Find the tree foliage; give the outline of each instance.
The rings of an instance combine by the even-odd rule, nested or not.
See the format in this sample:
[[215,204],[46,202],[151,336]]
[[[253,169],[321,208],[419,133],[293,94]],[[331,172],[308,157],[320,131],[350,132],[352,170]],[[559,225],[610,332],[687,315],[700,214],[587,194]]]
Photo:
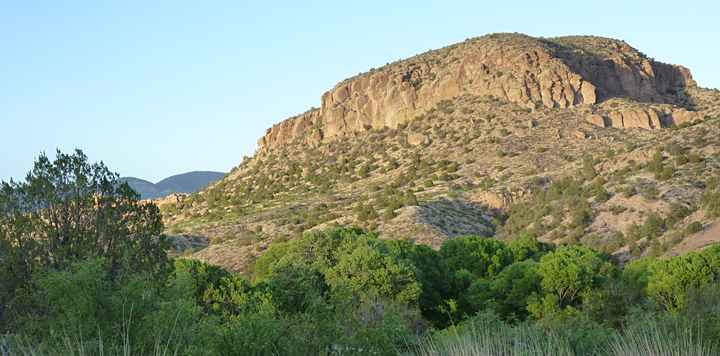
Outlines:
[[[74,262],[90,258],[101,259],[104,270],[111,280],[121,276],[125,268],[152,273],[164,273],[167,262],[165,250],[170,247],[168,239],[162,234],[163,224],[157,207],[153,203],[144,204],[139,201],[139,195],[125,183],[121,184],[117,182],[118,175],[109,171],[102,162],[90,164],[82,151],[77,150],[72,154],[64,154],[59,151],[53,161],[41,153],[24,182],[2,182],[0,189],[0,281],[0,316],[6,321],[11,308],[5,308],[15,299],[16,289],[31,287],[33,275],[50,270],[62,271]],[[14,311],[20,314],[27,301],[15,300]]]

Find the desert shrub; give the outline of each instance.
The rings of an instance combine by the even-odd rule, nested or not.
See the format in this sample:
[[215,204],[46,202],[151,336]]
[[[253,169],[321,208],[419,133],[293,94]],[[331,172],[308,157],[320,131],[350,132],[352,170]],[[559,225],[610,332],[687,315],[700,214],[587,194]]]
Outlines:
[[538,187],[543,185],[543,182],[541,178],[537,176],[533,176],[531,180],[531,181],[535,186],[539,186]]
[[676,156],[683,155],[685,152],[684,148],[679,144],[676,142],[672,142],[665,147],[665,151],[674,156]]
[[636,194],[636,188],[633,186],[628,186],[626,187],[618,189],[624,194],[622,195],[626,198],[629,198]]
[[216,238],[211,239],[209,243],[210,246],[221,244],[223,242],[222,238],[218,237],[214,237]]
[[665,220],[667,225],[673,225],[683,220],[683,219],[691,214],[691,210],[684,206],[684,205],[677,202],[671,202],[669,205],[669,210],[666,214]]
[[670,179],[675,173],[675,168],[672,166],[665,166],[659,176],[659,180],[664,181]]
[[661,154],[659,152],[654,154],[651,161],[646,168],[647,170],[651,172],[656,173],[662,172],[663,166],[662,161],[663,163],[663,158]]
[[648,200],[654,200],[658,198],[659,192],[655,185],[651,184],[644,184],[641,189],[641,193],[644,198]]
[[684,231],[687,236],[692,235],[702,230],[703,227],[701,223],[697,221],[694,221],[685,228]]
[[687,163],[688,162],[688,158],[684,155],[682,154],[676,157],[676,165],[681,166]]
[[605,203],[609,200],[610,196],[609,192],[605,189],[605,188],[601,187],[597,189],[596,188],[594,198],[595,196],[595,202],[599,204]]
[[394,209],[390,206],[388,206],[385,210],[383,214],[383,219],[387,220],[386,221],[394,219],[396,216]]
[[183,255],[187,256],[190,255],[194,254],[196,252],[195,248],[191,248],[193,247],[186,249],[183,253]]
[[643,235],[644,235],[652,239],[658,237],[661,233],[664,227],[664,222],[658,213],[652,212],[647,218],[642,228]]

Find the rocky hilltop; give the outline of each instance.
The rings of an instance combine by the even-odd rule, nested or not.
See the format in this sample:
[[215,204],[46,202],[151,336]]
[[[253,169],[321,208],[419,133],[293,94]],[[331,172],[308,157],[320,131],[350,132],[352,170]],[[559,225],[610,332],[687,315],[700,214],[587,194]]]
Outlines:
[[211,185],[192,195],[179,194],[157,201],[178,256],[203,260],[252,277],[255,259],[273,245],[299,238],[307,231],[337,227],[360,227],[385,239],[398,238],[438,248],[448,239],[472,235],[511,241],[526,235],[559,245],[587,245],[624,261],[643,256],[678,254],[719,243],[720,215],[720,90],[697,87],[688,69],[655,61],[621,41],[596,37],[534,38],[516,34],[499,34],[480,37],[399,61],[345,80],[322,96],[322,106],[272,126],[258,142],[260,149]]
[[[595,104],[614,97],[627,98],[638,102],[663,104],[673,100],[669,97],[679,89],[696,84],[687,68],[658,62],[631,47],[623,41],[599,37],[577,36],[545,39],[516,34],[495,34],[467,40],[462,43],[427,52],[408,59],[396,62],[343,81],[322,95],[320,108],[286,120],[268,129],[258,143],[259,149],[278,147],[289,140],[303,137],[312,147],[369,128],[396,127],[427,111],[443,100],[447,100],[462,94],[485,96],[522,104],[531,110],[540,105],[550,108],[566,108],[583,104]],[[699,117],[669,106],[659,110],[620,112],[604,117],[595,116],[587,119],[601,126],[650,128],[675,125],[694,120]]]

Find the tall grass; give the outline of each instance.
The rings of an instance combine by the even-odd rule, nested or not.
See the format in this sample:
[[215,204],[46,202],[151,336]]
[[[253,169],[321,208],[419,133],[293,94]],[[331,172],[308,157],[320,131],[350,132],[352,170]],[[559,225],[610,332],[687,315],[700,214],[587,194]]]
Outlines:
[[[106,355],[110,356],[121,355],[144,355],[135,353],[130,346],[130,344],[124,343],[121,345],[112,346],[104,345],[102,339],[87,341],[72,338],[66,335],[60,339],[45,345],[41,348],[28,341],[22,339],[16,335],[0,335],[0,356],[56,356],[60,355],[65,356],[76,356],[97,355],[102,356]],[[159,340],[149,355],[158,356],[163,355],[178,355],[178,349],[171,350],[166,347],[162,347]]]
[[571,356],[575,354],[572,349],[566,342],[544,335],[540,329],[530,326],[511,327],[506,324],[494,325],[487,323],[482,323],[461,330],[453,329],[438,333],[434,337],[426,339],[411,355],[426,356],[441,356],[445,355],[460,356],[521,356],[542,355]]
[[[121,340],[121,345],[105,345],[102,334],[98,328],[97,339],[87,340],[74,336],[72,337],[66,333],[51,340],[47,340],[40,344],[35,344],[21,335],[14,334],[0,335],[0,356],[35,356],[46,355],[50,356],[61,355],[65,356],[106,355],[120,355],[127,356],[143,354],[133,350],[130,334],[133,305],[130,309],[130,316],[122,319]],[[157,337],[154,343],[154,347],[148,355],[159,356],[178,355],[180,343],[178,342],[174,350],[169,347],[174,337],[177,325],[180,312],[179,310],[166,341]],[[182,339],[182,334],[178,340]]]
[[700,337],[691,328],[673,326],[675,323],[664,323],[648,318],[621,333],[606,336],[595,350],[588,354],[575,352],[572,344],[561,336],[547,336],[540,327],[529,325],[511,326],[503,323],[498,325],[485,322],[460,329],[451,329],[440,332],[426,339],[409,355],[428,356],[527,356],[535,355],[562,356],[704,356],[719,355],[717,345],[713,345]]
[[691,327],[685,325],[675,326],[671,323],[663,323],[647,318],[642,325],[627,329],[623,334],[614,336],[603,355],[610,356],[703,356],[718,355],[717,345],[713,345],[700,337],[701,333],[694,333]]

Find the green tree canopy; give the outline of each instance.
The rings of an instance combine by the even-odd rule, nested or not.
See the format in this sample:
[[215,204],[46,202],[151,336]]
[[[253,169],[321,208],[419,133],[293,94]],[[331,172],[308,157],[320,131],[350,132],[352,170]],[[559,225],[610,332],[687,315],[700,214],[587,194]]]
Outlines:
[[[54,162],[42,153],[23,182],[1,182],[0,190],[0,320],[5,320],[10,309],[6,307],[16,294],[16,290],[30,288],[32,275],[52,269],[59,270],[67,268],[74,262],[91,258],[100,258],[110,280],[123,273],[125,267],[130,266],[137,272],[143,271],[154,273],[167,270],[167,257],[165,250],[170,247],[169,240],[162,234],[163,226],[158,208],[152,203],[143,204],[139,200],[140,196],[125,183],[118,183],[116,173],[111,173],[103,163],[90,164],[82,151],[76,150],[74,154],[64,154],[58,151]],[[22,301],[15,305],[15,311],[21,313]]]
[[445,242],[441,247],[440,252],[441,256],[450,262],[450,264],[458,270],[463,269],[468,270],[476,276],[482,278],[494,278],[502,269],[514,262],[513,253],[507,245],[500,241],[492,239],[475,236],[460,236]]
[[386,246],[386,241],[378,239],[375,234],[364,234],[361,229],[338,229],[306,232],[299,240],[290,242],[285,251],[283,247],[270,251],[256,263],[263,275],[267,269],[268,280],[286,290],[297,290],[299,295],[307,296],[312,289],[316,293],[325,293],[332,287],[343,285],[350,287],[352,291],[362,296],[378,295],[382,297],[407,303],[417,303],[421,292],[421,285],[418,280],[419,272],[409,260],[400,257]]

